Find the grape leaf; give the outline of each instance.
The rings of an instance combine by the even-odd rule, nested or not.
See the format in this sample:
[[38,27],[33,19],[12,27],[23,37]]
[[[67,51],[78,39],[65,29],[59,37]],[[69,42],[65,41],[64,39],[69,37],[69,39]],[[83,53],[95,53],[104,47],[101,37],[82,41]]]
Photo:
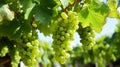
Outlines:
[[39,24],[38,27],[39,30],[46,36],[51,34],[55,29],[55,25],[51,24],[51,25]]
[[37,4],[35,3],[31,0],[22,0],[21,2],[23,7],[22,8],[25,14],[24,17],[27,21],[28,18],[30,13],[35,6]]
[[109,17],[118,17],[118,13],[119,14],[117,10],[117,4],[116,0],[108,0],[108,5],[110,8]]
[[120,7],[120,0],[118,2],[117,8],[118,7]]
[[21,33],[23,33],[28,34],[26,33],[30,32],[31,29],[30,24],[29,24],[24,21],[23,23],[19,23],[18,21],[14,20],[10,22],[9,21],[5,21],[1,22],[4,23],[0,25],[0,36],[4,36],[7,37],[12,40],[19,39],[21,35]]
[[101,31],[103,26],[105,23],[105,17],[103,15],[99,15],[99,14],[92,11],[91,10],[88,18],[90,18],[88,20],[91,26],[95,31],[100,32]]
[[103,15],[107,13],[109,10],[108,4],[107,6],[105,3],[97,1],[98,0],[93,0],[90,5],[90,7],[89,5],[90,9],[95,10],[93,11],[99,12]]
[[9,22],[3,22],[2,26],[1,24],[0,27],[0,36],[6,36],[11,39],[16,39],[20,37],[20,27],[17,23]]
[[89,26],[89,24],[86,19],[87,19],[87,18],[89,14],[88,8],[84,8],[80,11],[79,15],[79,19],[82,23],[82,26],[85,27]]
[[21,0],[20,3],[21,1],[23,11],[25,12],[30,8],[31,8],[32,5],[33,7],[33,3],[34,4],[32,0]]
[[[56,2],[53,0],[47,0],[49,1],[43,0],[38,0],[30,1],[32,0],[28,1],[25,1],[23,4],[23,6],[25,6],[27,2],[28,5],[25,7],[24,8],[25,15],[24,15],[26,20],[26,24],[27,23],[31,22],[31,18],[34,17],[35,21],[38,22],[38,28],[42,33],[43,31],[44,35],[49,35],[51,32],[52,27],[50,30],[50,26],[48,29],[48,25],[51,20],[51,19],[54,15],[55,13],[56,15],[55,11],[56,13],[56,9],[54,7],[56,6]],[[37,1],[38,4],[36,4]],[[38,3],[39,1],[40,3],[41,4]],[[39,24],[40,22],[40,26]],[[46,30],[47,28],[47,32]]]
[[97,32],[100,32],[101,31],[104,24],[105,24],[105,20],[107,15],[109,11],[109,7],[105,4],[102,2],[100,2],[93,0],[90,4],[89,6],[85,7],[80,11],[78,15],[79,15],[79,19],[82,23],[82,26],[85,27],[91,25],[92,29],[93,29]]
[[34,7],[34,11],[35,15],[34,13],[35,17],[35,21],[38,21],[43,23],[46,24],[50,22],[51,18],[53,15],[55,11],[52,9],[55,7],[56,3],[54,0],[46,0],[48,1],[44,0],[41,0],[40,3],[40,5],[36,5],[35,9]]
[[30,23],[27,22],[29,21],[24,20],[26,21],[22,21],[24,22],[20,24],[22,32],[23,33],[27,34],[31,31],[31,27]]

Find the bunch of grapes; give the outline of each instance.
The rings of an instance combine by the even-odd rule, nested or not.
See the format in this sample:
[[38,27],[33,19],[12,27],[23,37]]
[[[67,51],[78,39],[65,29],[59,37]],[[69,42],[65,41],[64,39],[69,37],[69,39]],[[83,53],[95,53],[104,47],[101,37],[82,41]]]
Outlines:
[[11,47],[9,50],[9,54],[11,61],[11,63],[12,67],[18,67],[18,65],[20,61],[21,58],[20,53],[18,49],[20,47],[16,47],[18,46],[14,44],[15,45],[11,44],[13,46],[9,46]]
[[8,52],[9,51],[7,46],[3,46],[0,50],[0,57],[2,57],[6,56],[6,55]]
[[[29,33],[27,35],[23,35],[21,38],[21,42],[19,48],[21,58],[24,64],[30,67],[32,67],[32,65],[37,65],[38,63],[37,59],[36,59],[39,55],[40,52],[38,46],[39,46],[39,42],[37,36],[37,32],[35,29],[33,30]],[[21,47],[21,45],[22,45],[22,46]]]
[[6,56],[6,55],[9,51],[9,49],[7,45],[7,42],[5,42],[5,38],[3,37],[1,37],[0,40],[0,57],[2,57]]
[[78,17],[76,13],[77,12],[70,11],[69,10],[67,15],[64,11],[63,13],[62,11],[61,16],[58,17],[57,20],[56,19],[54,23],[57,25],[55,32],[53,34],[52,38],[54,39],[53,43],[53,47],[55,52],[55,56],[56,60],[57,60],[62,64],[66,63],[65,62],[65,58],[66,59],[70,57],[70,54],[67,52],[72,50],[71,44],[70,46],[70,41],[73,40],[73,36],[76,31],[78,28],[78,24],[79,22]]
[[1,37],[0,42],[1,42],[0,47],[0,57],[3,57],[7,55],[8,56],[9,54],[11,61],[11,63],[12,67],[18,67],[19,62],[21,58],[19,54],[19,52],[17,48],[18,48],[16,43],[12,40],[10,40],[6,37]]
[[81,24],[79,24],[79,27],[78,32],[80,36],[81,40],[80,42],[82,43],[85,49],[90,49],[95,43],[94,36],[95,38],[95,32],[90,28],[92,27],[88,26],[84,28],[83,28]]
[[[0,57],[3,57],[7,55],[10,57],[12,67],[18,67],[18,65],[21,59],[25,65],[29,67],[38,67],[38,62],[42,63],[43,65],[46,64],[47,61],[47,64],[50,64],[50,61],[48,57],[48,54],[50,52],[53,52],[52,48],[49,43],[40,41],[38,39],[38,34],[36,28],[38,26],[34,25],[31,31],[32,32],[27,33],[29,34],[23,34],[22,32],[21,37],[21,39],[15,40],[11,40],[7,37],[0,37]],[[53,53],[49,54],[50,55],[52,56],[52,54]],[[46,62],[43,62],[44,61]]]
[[[113,36],[112,35],[113,39],[113,43],[116,47],[116,51],[117,49],[118,54],[120,54],[120,47],[119,49],[120,45],[120,23],[118,23],[117,29]],[[120,58],[120,55],[118,55],[119,56]]]

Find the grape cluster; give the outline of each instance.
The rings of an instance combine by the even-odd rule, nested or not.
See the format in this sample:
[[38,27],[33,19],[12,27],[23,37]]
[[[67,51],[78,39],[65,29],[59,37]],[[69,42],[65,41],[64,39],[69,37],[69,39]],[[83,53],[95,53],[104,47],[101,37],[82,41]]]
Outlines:
[[0,51],[0,57],[2,57],[6,56],[6,55],[8,52],[9,51],[7,46],[5,46],[1,48]]
[[21,58],[19,54],[18,48],[14,41],[10,40],[6,37],[1,37],[0,42],[1,43],[0,46],[0,57],[8,56],[8,54],[11,60],[11,63],[12,67],[18,67],[19,62]]
[[79,23],[77,14],[75,13],[77,12],[70,11],[69,10],[67,15],[65,12],[62,12],[60,17],[58,17],[56,21],[53,23],[57,24],[57,26],[55,32],[53,34],[53,39],[54,39],[53,43],[53,47],[55,52],[55,56],[56,60],[57,60],[62,64],[66,63],[65,62],[65,59],[70,57],[70,54],[67,52],[72,50],[71,44],[70,46],[70,41],[73,40],[73,36],[76,31],[78,28],[78,23]]
[[18,65],[20,61],[21,58],[20,53],[17,46],[14,44],[15,45],[11,44],[12,45],[14,46],[9,46],[12,48],[10,49],[9,50],[9,55],[11,59],[11,63],[12,67],[18,67]]
[[18,67],[18,65],[21,59],[25,65],[29,67],[38,67],[38,63],[41,63],[43,65],[47,65],[51,64],[50,62],[50,58],[48,57],[52,57],[54,53],[51,45],[47,42],[40,41],[39,42],[38,37],[37,33],[38,34],[35,28],[31,30],[32,31],[27,34],[23,34],[21,35],[21,39],[16,40],[18,41],[14,40],[9,40],[9,38],[5,37],[1,37],[0,40],[0,57],[3,57],[7,55],[10,57],[12,67]]
[[[117,26],[116,32],[114,33],[112,37],[113,37],[113,43],[115,46],[118,53],[119,55],[120,53],[120,47],[119,49],[120,45],[120,21]],[[120,58],[120,55],[119,56]]]
[[19,48],[21,59],[22,57],[22,61],[24,62],[24,64],[30,67],[34,67],[31,65],[37,65],[38,62],[36,58],[37,58],[40,52],[38,46],[39,46],[39,42],[37,36],[37,31],[36,30],[32,30],[31,32],[26,35],[23,35],[21,38],[21,45],[22,45],[24,46],[19,46],[20,50]]
[[95,38],[95,32],[90,28],[92,27],[88,26],[84,28],[83,28],[81,24],[79,24],[79,27],[78,32],[80,36],[81,40],[80,42],[82,43],[85,48],[86,49],[90,49],[95,43],[94,36]]
[[9,51],[9,49],[7,45],[7,42],[5,42],[5,38],[3,37],[1,37],[0,40],[0,57],[2,57],[6,56],[6,55]]

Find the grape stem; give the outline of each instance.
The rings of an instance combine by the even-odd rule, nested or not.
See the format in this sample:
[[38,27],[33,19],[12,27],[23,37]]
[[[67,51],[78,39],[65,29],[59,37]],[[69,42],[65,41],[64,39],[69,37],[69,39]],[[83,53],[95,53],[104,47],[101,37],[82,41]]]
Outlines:
[[11,61],[9,60],[11,59],[7,58],[1,61],[0,62],[0,66],[5,64]]
[[77,3],[81,2],[83,0],[74,0],[74,3],[72,4],[68,3],[70,4],[65,8],[66,13],[68,9],[72,7]]

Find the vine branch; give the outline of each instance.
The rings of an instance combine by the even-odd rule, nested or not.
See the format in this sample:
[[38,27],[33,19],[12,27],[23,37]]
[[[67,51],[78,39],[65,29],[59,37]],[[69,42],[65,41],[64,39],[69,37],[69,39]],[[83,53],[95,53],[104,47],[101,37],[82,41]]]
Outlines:
[[69,2],[69,4],[65,9],[66,12],[68,12],[66,11],[77,3],[81,2],[83,0],[74,0],[73,4],[70,4]]

